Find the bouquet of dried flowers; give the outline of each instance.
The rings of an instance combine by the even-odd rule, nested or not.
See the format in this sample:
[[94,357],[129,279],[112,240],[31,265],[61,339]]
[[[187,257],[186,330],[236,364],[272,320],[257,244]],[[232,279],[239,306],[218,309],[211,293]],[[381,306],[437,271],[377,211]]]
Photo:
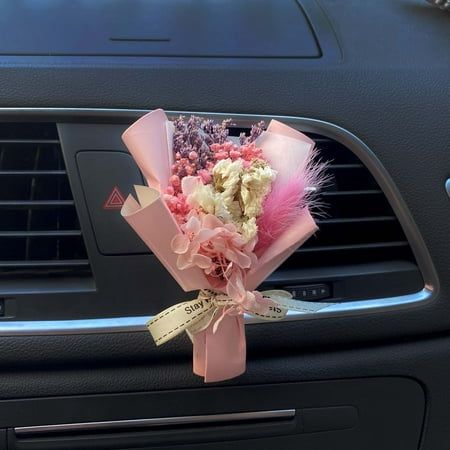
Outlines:
[[125,131],[123,139],[147,180],[148,187],[136,186],[137,202],[131,195],[123,205],[122,214],[185,291],[200,290],[198,297],[192,301],[179,303],[163,311],[147,324],[157,346],[186,330],[194,345],[194,372],[204,377],[206,381],[218,381],[234,377],[245,371],[245,336],[243,314],[250,314],[265,320],[281,320],[289,309],[299,309],[298,305],[286,291],[256,291],[257,286],[318,229],[310,212],[314,193],[323,182],[323,164],[315,162],[314,142],[301,133],[277,121],[271,121],[267,128],[263,122],[253,125],[248,136],[242,134],[238,139],[229,137],[230,119],[219,123],[199,117],[180,117],[170,122],[162,110],[156,110],[142,118]]

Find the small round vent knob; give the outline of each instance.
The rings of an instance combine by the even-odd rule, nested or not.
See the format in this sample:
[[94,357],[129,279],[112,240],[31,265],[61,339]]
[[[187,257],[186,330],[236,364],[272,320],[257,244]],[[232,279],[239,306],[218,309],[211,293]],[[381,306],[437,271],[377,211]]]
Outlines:
[[448,179],[447,180],[445,184],[445,188],[448,195],[450,198],[450,178]]

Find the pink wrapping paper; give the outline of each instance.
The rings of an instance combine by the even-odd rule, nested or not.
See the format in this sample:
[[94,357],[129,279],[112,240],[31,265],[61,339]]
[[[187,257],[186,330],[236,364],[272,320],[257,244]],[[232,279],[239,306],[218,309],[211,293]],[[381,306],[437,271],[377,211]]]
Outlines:
[[209,284],[201,271],[195,268],[179,270],[176,265],[177,256],[171,249],[171,242],[174,236],[181,232],[178,225],[162,199],[161,200],[160,192],[156,189],[143,186],[135,186],[138,202],[130,195],[125,202],[121,212],[133,229],[153,252],[166,268],[182,288],[186,292],[194,290],[209,288]]
[[[124,132],[122,137],[145,177],[150,187],[136,186],[137,202],[130,194],[122,209],[122,214],[125,219],[168,270],[184,291],[203,289],[210,287],[200,268],[194,268],[179,270],[176,266],[177,255],[171,250],[171,238],[180,233],[180,229],[161,197],[161,193],[165,188],[170,175],[172,160],[171,138],[173,130],[163,110],[155,110],[140,119]],[[246,351],[244,321],[242,316],[224,316],[214,334],[212,323],[207,329],[193,336],[193,372],[204,377],[206,383],[225,380],[242,374],[245,370]],[[301,133],[277,121],[272,121],[264,134],[258,138],[257,145],[263,149],[263,153],[274,169],[281,173],[293,166],[300,167],[305,164],[315,143]],[[246,280],[246,290],[253,290],[318,229],[308,210],[303,215],[272,244],[260,257],[257,264],[248,272]],[[279,155],[280,147],[285,146],[290,157],[286,158]]]
[[224,316],[216,332],[213,334],[213,323],[205,330],[198,333],[193,336],[193,372],[198,375],[203,377],[205,382],[217,382],[233,378],[240,375],[245,372],[246,366],[246,344],[244,322],[243,316]]
[[172,153],[169,149],[168,138],[171,134],[167,118],[163,110],[158,109],[140,118],[123,133],[122,138],[128,149],[132,155],[147,181],[148,185],[162,192],[167,186],[170,175],[170,170],[173,159]]

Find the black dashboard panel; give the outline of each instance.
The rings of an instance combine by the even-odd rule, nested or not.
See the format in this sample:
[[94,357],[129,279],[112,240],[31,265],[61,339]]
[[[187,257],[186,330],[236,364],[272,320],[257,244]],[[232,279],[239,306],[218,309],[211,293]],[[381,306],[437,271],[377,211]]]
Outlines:
[[[426,386],[429,402],[421,448],[434,450],[448,447],[448,378],[450,374],[450,281],[449,277],[450,233],[450,202],[445,190],[445,182],[450,176],[450,157],[448,128],[445,123],[450,114],[448,91],[450,54],[448,47],[450,36],[449,16],[419,0],[363,2],[358,0],[319,0],[301,2],[320,41],[323,57],[304,59],[72,56],[2,56],[0,71],[0,107],[127,108],[151,109],[158,107],[174,110],[283,115],[309,117],[341,125],[362,139],[374,152],[392,177],[424,239],[438,273],[437,297],[433,303],[406,310],[370,316],[345,317],[279,325],[257,325],[248,330],[249,357],[248,374],[228,384],[246,385],[272,382],[394,375],[413,377]],[[9,337],[0,339],[1,393],[4,398],[132,391],[203,386],[190,372],[190,343],[185,339],[169,344],[163,352],[155,349],[144,333],[124,333],[114,335]],[[10,114],[23,120],[24,114],[14,109]]]
[[[450,328],[448,271],[449,240],[448,221],[450,207],[444,186],[449,174],[448,136],[442,121],[449,113],[449,103],[443,94],[448,78],[449,53],[444,51],[449,32],[447,16],[419,1],[382,1],[375,3],[323,0],[319,2],[305,1],[303,5],[307,13],[321,11],[322,22],[331,22],[342,50],[342,61],[330,61],[321,36],[324,57],[316,60],[254,59],[163,58],[103,57],[3,57],[0,72],[0,104],[4,107],[45,107],[150,108],[161,106],[167,109],[294,115],[326,120],[345,127],[365,141],[381,161],[394,180],[411,212],[428,247],[440,278],[439,296],[433,305],[374,317],[341,318],[326,323],[327,333],[322,333],[324,322],[302,322],[301,332],[295,324],[283,324],[285,333],[276,335],[274,347],[288,343],[282,336],[297,336],[296,345],[326,344],[332,339],[334,343],[420,335],[444,331]],[[11,115],[24,119],[24,113],[12,109]],[[266,334],[277,328],[258,326]],[[314,29],[321,25],[317,18],[311,22]],[[108,112],[104,111],[104,120],[108,121]],[[58,120],[59,114],[56,110],[53,119]]]
[[2,33],[0,55],[78,56],[147,56],[222,57],[260,57],[317,58],[321,56],[320,48],[300,4],[295,0],[280,2],[273,0],[265,1],[251,0],[244,2],[237,0],[222,0],[211,2],[207,0],[173,0],[169,2],[162,0],[101,0],[88,5],[82,1],[72,1],[68,3],[45,1],[35,3],[8,1],[3,4],[0,22]]
[[[205,390],[175,390],[163,392],[92,396],[80,396],[10,401],[0,401],[0,426],[8,428],[9,449],[25,450],[38,449],[79,450],[101,448],[161,448],[170,449],[183,448],[234,449],[238,448],[259,449],[297,449],[299,445],[308,448],[327,448],[351,450],[406,449],[417,447],[424,413],[424,392],[417,382],[404,378],[375,378],[325,382],[270,384],[263,386],[220,388]],[[149,423],[154,419],[164,422],[164,418],[193,417],[207,419],[216,414],[252,414],[247,408],[252,404],[257,417],[258,411],[290,412],[290,416],[261,420],[254,419],[245,422],[186,425],[182,428],[167,423],[166,427],[139,426],[139,420]],[[84,416],[87,424],[64,428],[79,416]],[[120,421],[129,417],[133,419],[126,423]],[[373,436],[369,441],[367,435]]]

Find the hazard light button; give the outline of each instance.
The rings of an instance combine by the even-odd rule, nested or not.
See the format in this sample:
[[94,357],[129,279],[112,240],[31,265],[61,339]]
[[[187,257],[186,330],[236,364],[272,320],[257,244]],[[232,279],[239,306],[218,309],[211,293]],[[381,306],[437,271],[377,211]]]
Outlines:
[[143,179],[135,163],[129,154],[117,151],[82,151],[77,154],[77,163],[89,213],[98,248],[101,253],[107,255],[117,255],[143,253],[148,253],[148,249],[122,217],[120,210],[128,194],[134,192],[133,185],[143,185]]

